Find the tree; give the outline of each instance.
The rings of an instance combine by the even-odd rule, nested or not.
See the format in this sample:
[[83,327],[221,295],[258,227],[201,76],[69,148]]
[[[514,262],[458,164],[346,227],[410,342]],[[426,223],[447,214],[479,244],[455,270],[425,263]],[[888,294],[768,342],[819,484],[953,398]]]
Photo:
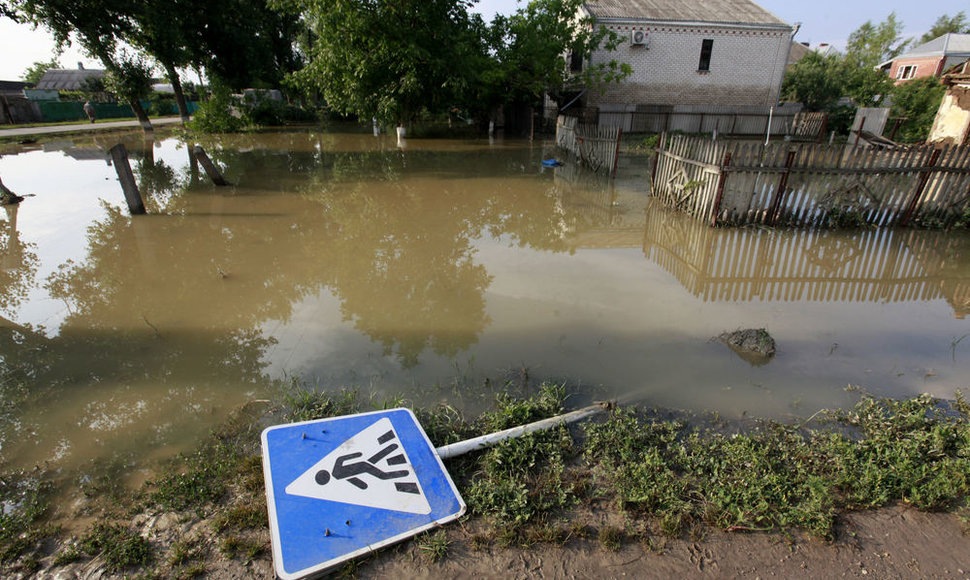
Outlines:
[[841,55],[821,55],[816,52],[810,52],[790,69],[785,76],[782,89],[782,96],[785,100],[802,103],[808,111],[828,111],[845,95],[845,85],[842,73],[844,69]]
[[23,73],[22,80],[33,85],[36,85],[46,72],[51,69],[56,69],[60,67],[57,57],[52,57],[50,61],[36,61]]
[[113,94],[120,100],[129,102],[140,101],[146,98],[151,92],[152,81],[151,68],[140,58],[124,54],[116,59],[115,65],[104,77],[104,86],[107,91]]
[[897,133],[897,139],[904,142],[921,142],[926,140],[945,93],[945,88],[936,77],[923,77],[904,82],[894,88],[893,97],[892,115],[906,119]]
[[[190,3],[192,9],[201,10],[201,14],[193,18],[193,37],[188,41],[194,52],[193,60],[205,67],[210,78],[217,75],[227,87],[237,90],[247,88],[275,88],[280,86],[287,74],[301,68],[302,61],[294,49],[294,41],[306,26],[300,22],[300,15],[288,1],[282,0],[272,6],[268,5],[266,0],[213,0],[205,3]],[[327,9],[325,0],[318,0],[322,11]]]
[[498,17],[492,23],[492,49],[500,72],[495,80],[510,101],[536,103],[546,92],[561,105],[583,88],[594,89],[610,82],[618,82],[633,72],[631,67],[614,59],[602,62],[590,62],[592,54],[602,47],[609,51],[615,50],[620,41],[619,36],[605,27],[596,25],[590,17],[576,19],[583,0],[534,0],[508,18]]
[[307,92],[319,89],[331,108],[339,113],[366,119],[374,117],[384,122],[407,123],[423,110],[440,112],[462,100],[468,87],[468,55],[475,52],[477,40],[472,37],[467,8],[472,3],[467,0],[374,0],[367,2],[352,0],[293,0],[291,5],[301,10],[316,39],[309,52],[307,66],[293,75],[294,82]]
[[165,72],[173,88],[178,109],[184,123],[189,121],[189,114],[180,79],[177,69],[196,64],[201,53],[200,22],[197,4],[177,1],[142,0],[133,4],[133,25],[127,40],[150,55]]
[[[131,23],[129,16],[132,4],[127,0],[11,0],[11,5],[19,17],[34,24],[43,26],[51,32],[58,46],[70,45],[73,34],[88,54],[100,61],[108,73],[121,78],[127,71],[116,58],[117,48],[120,41],[130,35]],[[134,99],[127,101],[145,131],[152,130],[151,123],[139,100]]]
[[875,25],[868,21],[851,33],[847,42],[845,57],[852,65],[871,69],[886,61],[899,55],[909,44],[910,40],[902,41],[901,33],[903,28],[903,23],[896,18],[895,12],[891,12],[884,22]]
[[946,14],[939,17],[929,31],[922,36],[919,43],[924,44],[948,33],[959,33],[961,34],[970,33],[970,22],[967,21],[965,12],[961,11],[951,17]]

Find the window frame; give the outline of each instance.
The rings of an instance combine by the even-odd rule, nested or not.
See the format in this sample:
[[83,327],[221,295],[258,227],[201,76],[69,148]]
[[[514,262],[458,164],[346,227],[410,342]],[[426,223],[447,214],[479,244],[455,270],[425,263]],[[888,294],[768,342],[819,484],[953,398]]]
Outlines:
[[896,80],[910,80],[914,78],[918,69],[918,65],[915,64],[911,65],[900,65],[897,70]]
[[697,72],[703,73],[710,72],[714,39],[704,39],[703,38]]

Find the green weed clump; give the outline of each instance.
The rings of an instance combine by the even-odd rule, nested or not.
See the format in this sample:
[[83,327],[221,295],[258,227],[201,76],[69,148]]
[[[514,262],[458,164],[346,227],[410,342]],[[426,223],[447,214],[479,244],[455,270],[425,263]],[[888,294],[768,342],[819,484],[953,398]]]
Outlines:
[[[504,544],[527,544],[541,536],[530,532],[531,527],[542,528],[548,515],[573,505],[583,485],[566,476],[568,460],[578,455],[578,450],[567,428],[561,426],[547,431],[535,432],[519,438],[504,441],[476,456],[473,464],[464,466],[473,473],[463,493],[472,512],[489,518]],[[489,433],[551,417],[562,413],[566,390],[560,385],[544,384],[537,395],[526,399],[518,399],[504,394],[499,396],[496,411],[484,413],[475,425],[480,432]]]
[[55,529],[40,524],[48,508],[47,497],[52,488],[49,484],[23,471],[0,474],[0,562],[5,563],[14,560],[43,538],[56,532]]
[[154,559],[154,553],[149,541],[137,533],[119,524],[103,523],[99,522],[94,525],[90,532],[81,539],[79,547],[82,551],[91,556],[101,555],[109,572],[115,572],[128,568],[146,565]]
[[664,532],[675,536],[699,522],[729,530],[765,530],[798,527],[821,537],[832,537],[837,513],[847,510],[882,506],[900,500],[922,509],[939,509],[953,505],[970,491],[970,425],[964,404],[959,414],[947,413],[931,396],[923,396],[903,401],[865,397],[850,411],[829,412],[827,419],[834,428],[805,430],[768,421],[749,433],[727,435],[691,428],[673,421],[643,422],[629,410],[618,411],[608,422],[590,427],[585,456],[601,479],[600,486],[613,491],[626,509],[658,518]]

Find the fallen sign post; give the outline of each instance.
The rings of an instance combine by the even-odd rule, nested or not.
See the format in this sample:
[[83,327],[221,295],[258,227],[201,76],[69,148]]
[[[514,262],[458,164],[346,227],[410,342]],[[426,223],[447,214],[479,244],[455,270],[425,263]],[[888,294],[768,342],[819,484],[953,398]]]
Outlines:
[[453,521],[465,513],[466,506],[441,460],[486,447],[531,432],[585,419],[610,407],[605,403],[567,414],[439,448],[433,446],[411,410],[402,408],[268,427],[261,435],[263,464],[275,574],[283,580],[294,580],[322,575],[349,560]]

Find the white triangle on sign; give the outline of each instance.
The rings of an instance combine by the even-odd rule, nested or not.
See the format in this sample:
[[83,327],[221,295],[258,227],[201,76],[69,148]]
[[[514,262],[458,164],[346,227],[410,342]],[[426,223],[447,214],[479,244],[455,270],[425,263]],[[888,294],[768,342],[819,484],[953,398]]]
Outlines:
[[384,417],[347,440],[319,461],[288,485],[285,489],[285,494],[314,498],[349,504],[426,515],[432,511],[412,464],[389,418]]

